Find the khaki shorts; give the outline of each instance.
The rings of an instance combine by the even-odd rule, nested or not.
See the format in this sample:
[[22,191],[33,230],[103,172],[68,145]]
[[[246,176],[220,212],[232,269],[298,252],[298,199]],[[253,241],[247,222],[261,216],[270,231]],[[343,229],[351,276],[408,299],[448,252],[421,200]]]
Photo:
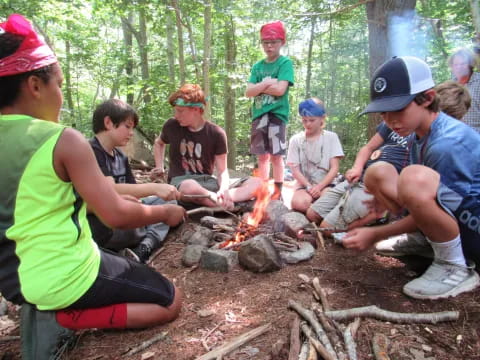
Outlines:
[[357,183],[350,187],[348,181],[344,181],[330,189],[310,206],[313,210],[327,222],[336,228],[345,228],[351,223],[368,215],[369,211],[367,207],[363,202],[372,199],[373,195],[366,193],[362,183]]
[[[171,179],[170,184],[174,186],[178,189],[183,181],[191,179],[196,181],[198,183],[204,188],[212,192],[219,192],[219,185],[217,180],[218,179],[211,175],[184,175],[182,176],[178,176]],[[244,182],[251,177],[246,176],[248,177],[244,177],[236,179],[230,179],[229,189],[236,188],[241,186]]]

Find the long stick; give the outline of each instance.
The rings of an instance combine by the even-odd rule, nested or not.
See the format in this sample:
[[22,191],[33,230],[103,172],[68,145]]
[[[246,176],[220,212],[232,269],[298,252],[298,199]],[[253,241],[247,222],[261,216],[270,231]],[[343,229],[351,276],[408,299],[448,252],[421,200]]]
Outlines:
[[300,339],[300,318],[296,313],[295,316],[291,326],[289,354],[288,360],[298,360],[301,346]]
[[388,342],[389,344],[388,338],[384,335],[380,333],[375,333],[373,338],[372,341],[372,347],[374,355],[376,360],[390,360],[390,357],[388,355]]
[[316,339],[312,331],[308,326],[308,325],[304,323],[301,326],[302,331],[305,335],[310,341],[313,345],[317,351],[322,357],[325,360],[334,360],[338,358],[334,357],[332,355],[324,346],[321,342]]
[[459,319],[459,311],[448,311],[432,313],[403,313],[393,312],[381,309],[376,306],[366,306],[368,307],[363,307],[347,309],[344,310],[330,311],[325,312],[326,316],[335,320],[347,320],[359,317],[363,318],[367,317],[399,323],[429,323],[434,324],[445,321],[454,321]]
[[290,299],[288,306],[293,309],[298,313],[306,320],[308,321],[314,330],[318,338],[330,355],[332,359],[338,359],[335,351],[332,346],[331,342],[322,326],[315,317],[313,311],[306,309],[296,302]]
[[132,349],[125,354],[125,356],[130,356],[138,353],[144,350],[153,344],[161,340],[165,339],[168,333],[167,331],[161,333],[156,335],[148,340],[143,342],[138,346]]
[[226,344],[222,345],[211,351],[197,358],[196,360],[214,360],[220,358],[254,338],[263,334],[271,329],[271,323],[258,327],[235,338],[231,341]]

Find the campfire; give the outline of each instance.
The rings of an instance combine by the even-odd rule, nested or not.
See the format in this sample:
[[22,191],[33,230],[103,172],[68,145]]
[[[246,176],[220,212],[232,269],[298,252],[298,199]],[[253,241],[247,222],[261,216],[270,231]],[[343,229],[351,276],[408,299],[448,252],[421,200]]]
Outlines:
[[271,197],[268,182],[264,181],[260,187],[256,190],[255,196],[256,200],[254,206],[253,211],[247,215],[246,220],[241,220],[237,228],[233,239],[226,241],[219,245],[220,249],[231,247],[244,241],[249,238],[258,234],[258,227],[264,217],[265,210],[270,201]]

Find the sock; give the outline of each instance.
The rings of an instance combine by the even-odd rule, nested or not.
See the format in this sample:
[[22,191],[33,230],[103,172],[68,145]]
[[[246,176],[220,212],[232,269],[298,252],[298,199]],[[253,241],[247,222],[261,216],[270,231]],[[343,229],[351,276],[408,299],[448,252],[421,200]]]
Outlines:
[[126,327],[127,321],[127,303],[122,303],[98,308],[94,308],[74,310],[60,310],[56,312],[56,321],[62,326],[69,329],[78,329],[99,328],[103,329],[110,328],[118,328],[122,329]]
[[463,251],[461,243],[460,234],[452,240],[445,242],[440,243],[434,242],[427,238],[428,241],[432,247],[434,252],[435,258],[444,261],[458,265],[462,266],[466,266],[466,262]]

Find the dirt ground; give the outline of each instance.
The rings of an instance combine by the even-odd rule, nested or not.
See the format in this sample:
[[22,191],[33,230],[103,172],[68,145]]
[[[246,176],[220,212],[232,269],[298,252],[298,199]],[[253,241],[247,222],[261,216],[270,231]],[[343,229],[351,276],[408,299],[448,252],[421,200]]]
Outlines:
[[[207,352],[205,347],[214,348],[249,330],[264,324],[272,323],[271,330],[249,342],[223,358],[224,360],[271,359],[284,360],[288,358],[289,334],[294,313],[286,307],[291,299],[309,307],[315,301],[309,286],[303,285],[298,273],[320,278],[321,286],[328,292],[328,298],[333,309],[343,309],[362,306],[375,305],[388,310],[403,312],[428,312],[450,310],[458,310],[461,314],[460,320],[436,325],[414,324],[402,325],[368,319],[362,320],[356,339],[359,359],[373,359],[371,341],[375,332],[385,334],[390,341],[389,352],[391,359],[439,359],[480,359],[480,347],[478,334],[480,330],[480,290],[453,299],[437,301],[421,301],[410,299],[401,293],[402,285],[414,276],[414,270],[398,260],[379,256],[371,252],[357,254],[346,250],[327,240],[326,251],[318,250],[312,260],[295,265],[289,265],[276,272],[263,274],[251,273],[238,267],[229,273],[215,273],[198,268],[194,270],[181,266],[182,251],[185,245],[179,241],[180,233],[187,224],[171,232],[164,249],[153,262],[153,266],[174,281],[185,293],[184,307],[179,318],[170,324],[145,330],[115,331],[88,330],[82,333],[74,349],[67,354],[66,359],[141,359],[143,353],[153,352],[152,359],[185,360],[194,359]],[[0,343],[1,359],[20,359],[18,340]],[[150,346],[138,354],[128,357],[126,352],[163,331],[168,331],[166,339]],[[9,333],[1,333],[2,337],[8,335],[18,335],[18,327]],[[9,317],[15,320],[17,315],[12,308]]]
[[[144,330],[113,331],[89,330],[81,333],[75,346],[64,358],[72,360],[117,359],[142,359],[142,355],[151,359],[174,360],[192,360],[219,346],[248,331],[265,324],[271,323],[271,330],[247,343],[225,356],[223,360],[288,360],[290,330],[295,313],[287,308],[289,300],[295,300],[307,308],[316,302],[310,286],[304,284],[298,275],[303,274],[319,278],[321,286],[326,290],[331,308],[337,310],[372,305],[388,310],[408,313],[456,310],[460,312],[459,321],[436,324],[398,324],[363,318],[356,337],[358,360],[374,359],[371,343],[374,333],[383,333],[389,340],[388,354],[392,360],[423,360],[480,359],[480,289],[453,299],[434,301],[421,301],[408,298],[401,291],[404,284],[422,272],[429,264],[410,257],[406,263],[396,259],[378,256],[372,251],[360,254],[346,250],[327,238],[325,251],[318,249],[313,259],[294,265],[289,265],[276,272],[259,274],[246,271],[239,267],[228,273],[215,273],[199,268],[186,268],[180,263],[185,244],[180,241],[181,233],[191,225],[187,223],[170,232],[165,245],[152,263],[153,267],[174,281],[185,293],[184,305],[180,317],[173,323]],[[20,343],[18,339],[3,341],[6,337],[19,335],[17,307],[10,306],[9,315],[0,318],[0,360],[20,359]],[[162,332],[168,332],[165,338],[133,356],[126,356],[127,352]]]

